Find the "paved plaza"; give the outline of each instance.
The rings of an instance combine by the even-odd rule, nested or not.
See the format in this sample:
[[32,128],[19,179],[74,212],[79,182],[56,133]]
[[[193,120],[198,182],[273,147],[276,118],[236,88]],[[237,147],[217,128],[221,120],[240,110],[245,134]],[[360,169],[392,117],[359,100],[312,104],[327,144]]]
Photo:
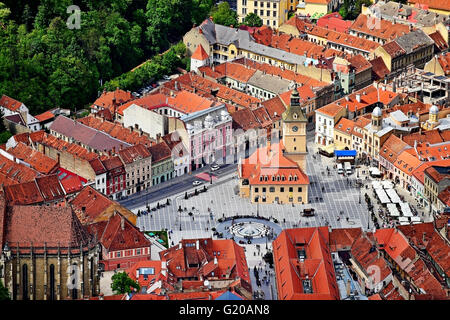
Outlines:
[[[329,224],[332,228],[359,227],[367,228],[369,218],[367,208],[363,198],[359,204],[360,196],[364,191],[347,182],[347,177],[338,174],[333,168],[333,158],[328,158],[316,154],[312,142],[309,142],[308,166],[307,170],[311,183],[309,190],[310,203],[304,205],[294,204],[251,204],[249,199],[238,197],[238,182],[236,172],[221,177],[212,184],[205,184],[209,190],[184,200],[184,192],[171,197],[171,205],[166,206],[139,217],[137,225],[142,231],[159,230],[166,229],[171,230],[170,237],[175,244],[183,238],[191,238],[212,237],[211,228],[216,227],[220,218],[246,215],[261,216],[277,220],[282,229],[288,228],[322,226]],[[315,217],[302,217],[303,208],[315,208]],[[138,209],[145,210],[145,205],[132,209],[136,213]],[[349,178],[353,182],[357,178],[353,173]],[[156,203],[149,201],[150,207],[155,207]],[[180,205],[183,212],[177,211]],[[327,173],[327,166],[330,170],[330,174]],[[369,228],[373,228],[372,220]],[[187,193],[193,192],[193,187]],[[200,186],[199,190],[204,187]]]

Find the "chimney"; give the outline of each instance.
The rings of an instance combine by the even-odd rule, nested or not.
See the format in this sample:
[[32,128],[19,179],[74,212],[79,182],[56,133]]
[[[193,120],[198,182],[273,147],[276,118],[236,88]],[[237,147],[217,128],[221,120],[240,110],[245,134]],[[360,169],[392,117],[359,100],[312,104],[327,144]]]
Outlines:
[[162,261],[161,264],[161,274],[164,276],[166,276],[167,272],[167,266],[166,261]]
[[196,250],[199,250],[199,240],[196,240]]
[[359,102],[360,104],[361,100],[361,96],[358,92],[358,94],[356,94],[356,98],[357,102]]
[[214,265],[217,265],[218,263],[217,257],[214,257]]
[[179,242],[178,249],[182,249],[182,244],[183,243]]
[[124,218],[122,215],[121,220],[121,230],[124,231],[124,225],[125,221],[124,223]]
[[116,153],[115,150],[115,146],[113,146],[112,153],[115,154]]

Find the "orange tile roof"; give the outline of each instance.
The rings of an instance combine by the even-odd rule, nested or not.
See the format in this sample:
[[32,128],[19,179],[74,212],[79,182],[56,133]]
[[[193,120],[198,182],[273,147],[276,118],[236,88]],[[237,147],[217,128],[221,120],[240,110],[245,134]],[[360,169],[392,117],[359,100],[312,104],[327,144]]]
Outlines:
[[239,91],[205,78],[203,78],[191,72],[190,72],[168,82],[166,82],[160,90],[161,94],[165,89],[172,90],[185,90],[206,98],[215,99],[212,93],[213,90],[217,90],[216,96],[218,100],[244,107],[250,107],[250,105],[259,103],[261,100]]
[[415,148],[410,148],[412,149],[407,150],[408,152],[421,160],[426,161],[433,161],[442,160],[450,158],[450,140],[446,143],[432,146],[427,143],[418,143]]
[[138,144],[142,144],[148,147],[155,144],[155,140],[149,137],[145,134],[141,134],[139,131],[128,128],[122,127],[124,125],[113,122],[108,121],[91,115],[86,117],[79,119],[77,121],[87,126],[106,133],[112,137],[132,145]]
[[450,10],[450,1],[448,0],[408,0],[409,3],[414,4],[426,5],[428,8],[441,10],[449,12]]
[[157,93],[158,94],[151,94],[131,101],[124,104],[119,107],[118,108],[117,113],[118,113],[123,116],[123,111],[133,104],[135,104],[144,108],[149,109],[154,107],[163,105],[167,104],[168,99],[165,95]]
[[318,109],[316,109],[316,113],[320,113],[333,117],[337,115],[340,111],[344,109],[344,108],[341,104],[341,106],[334,103],[333,103],[326,105]]
[[300,86],[304,86],[306,85],[310,87],[321,87],[328,86],[329,84],[301,74],[296,73],[290,70],[280,68],[269,64],[261,63],[245,58],[241,58],[233,61],[236,63],[239,63],[264,72],[268,74],[281,77],[283,79],[294,81]]
[[[425,169],[425,174],[431,177],[434,181],[434,182],[439,183],[443,180],[450,180],[450,166],[441,167],[441,166],[440,166],[433,165]],[[438,171],[437,168],[441,170]]]
[[352,134],[355,124],[355,122],[351,120],[345,118],[341,118],[337,124],[336,124],[334,129],[350,135]]
[[0,100],[0,106],[1,106],[14,112],[16,112],[23,103],[19,101],[9,97],[3,94]]
[[38,115],[34,116],[39,122],[42,122],[55,118],[55,115],[49,111],[47,111],[43,113]]
[[118,88],[116,90],[108,92],[103,92],[99,98],[95,101],[92,107],[96,106],[102,108],[109,109],[112,115],[117,112],[117,108],[121,105],[130,101],[136,99],[129,91],[125,91]]
[[331,251],[350,250],[352,246],[356,239],[360,237],[362,233],[362,228],[339,228],[337,229],[333,229],[330,233],[330,247]]
[[20,164],[10,160],[2,155],[0,155],[0,185],[8,185],[31,181],[38,176],[38,172],[22,164]]
[[[284,229],[280,234],[272,243],[276,277],[276,281],[279,300],[339,300],[340,298],[332,261],[329,245],[329,232],[328,227],[314,227],[310,228]],[[302,260],[299,259],[297,250],[304,249],[306,257]],[[310,281],[312,292],[308,293],[305,287],[306,281]]]
[[450,187],[447,187],[447,188],[440,192],[438,196],[439,200],[445,205],[449,207],[450,207]]
[[309,178],[296,163],[284,156],[282,142],[269,145],[271,146],[260,147],[249,157],[243,160],[241,164],[242,174],[240,174],[240,178],[249,180],[250,185],[270,185],[274,184],[279,185],[305,185],[309,184]]
[[409,26],[405,24],[396,24],[384,19],[378,19],[375,24],[372,18],[368,19],[370,18],[366,15],[360,14],[353,23],[350,29],[359,32],[373,36],[379,38],[386,40],[394,40],[394,39],[410,32]]
[[[358,111],[363,109],[370,105],[380,102],[386,105],[390,104],[399,94],[388,90],[383,90],[372,85],[368,86],[348,95],[332,103],[332,104],[339,105],[339,103],[341,107],[348,107],[348,110],[352,112]],[[360,94],[360,102],[358,102],[356,98]]]
[[201,61],[205,60],[209,58],[209,56],[206,52],[201,44],[199,44],[196,49],[192,56],[190,57],[193,59],[201,60]]
[[341,15],[337,12],[334,12],[323,16],[317,20],[317,24],[319,27],[323,27],[329,29],[340,32],[348,33],[348,31],[352,24],[352,21],[344,20],[343,19]]
[[424,143],[435,144],[440,143],[445,141],[442,136],[439,130],[435,128],[435,130],[416,132],[408,135],[404,135],[402,139],[411,146],[414,146],[415,141],[417,141],[417,143]]
[[168,105],[176,110],[185,114],[188,114],[204,110],[213,107],[215,104],[215,102],[211,100],[185,90],[181,90],[183,91],[177,92],[175,97],[168,97]]
[[43,174],[49,174],[55,172],[59,166],[58,162],[38,151],[37,151],[23,143],[19,142],[15,147],[7,150],[8,153],[21,160],[27,163],[34,169],[39,172]]
[[420,166],[421,162],[420,160],[406,151],[403,151],[397,158],[394,163],[394,166],[409,176],[411,176],[413,172],[416,168]]
[[401,55],[405,55],[406,53],[407,52],[394,41],[392,41],[387,43],[382,46],[385,51],[393,58],[394,58]]
[[443,54],[438,57],[438,61],[444,71],[445,75],[450,75],[450,52],[446,52],[448,53]]
[[236,80],[242,82],[247,83],[252,76],[253,76],[256,71],[255,69],[252,69],[241,64],[230,62],[226,62],[216,66],[214,70],[215,72],[220,74],[220,75],[228,77]]
[[67,142],[56,137],[45,133],[41,138],[36,140],[36,142],[43,145],[60,151],[64,151],[69,153],[78,158],[88,161],[99,157],[97,154],[89,151],[83,147],[79,145]]
[[[168,282],[173,284],[178,282],[179,278],[202,278],[222,279],[239,278],[249,284],[251,289],[250,277],[244,250],[232,240],[214,240],[210,238],[204,238],[200,239],[193,239],[183,240],[177,245],[159,253],[161,261],[167,261],[168,277]],[[210,274],[214,270],[214,275]],[[198,249],[195,247],[198,243]]]
[[346,47],[350,47],[358,49],[367,52],[372,52],[380,46],[380,44],[374,41],[369,40],[348,34],[339,32],[316,26],[312,27],[306,28],[306,33],[315,36],[327,39],[327,41],[335,43],[342,45]]

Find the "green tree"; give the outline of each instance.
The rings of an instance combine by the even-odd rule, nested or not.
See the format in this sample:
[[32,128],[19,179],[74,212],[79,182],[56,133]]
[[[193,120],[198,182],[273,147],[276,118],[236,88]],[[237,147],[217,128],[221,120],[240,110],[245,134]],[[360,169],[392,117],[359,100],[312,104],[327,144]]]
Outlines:
[[214,6],[212,10],[211,11],[211,15],[213,19],[214,23],[220,24],[226,26],[232,26],[237,27],[238,23],[237,17],[237,13],[231,9],[228,3],[229,2],[222,2],[219,4]]
[[8,291],[3,285],[2,281],[0,281],[0,301],[10,300],[10,296]]
[[252,12],[253,13],[249,13],[245,18],[244,17],[243,24],[250,27],[261,27],[263,23],[262,19],[259,16]]
[[130,278],[127,274],[126,272],[119,272],[121,273],[117,273],[112,276],[112,282],[111,287],[113,291],[117,294],[121,294],[130,293],[132,292],[132,288],[139,292],[140,288],[140,287],[138,283]]

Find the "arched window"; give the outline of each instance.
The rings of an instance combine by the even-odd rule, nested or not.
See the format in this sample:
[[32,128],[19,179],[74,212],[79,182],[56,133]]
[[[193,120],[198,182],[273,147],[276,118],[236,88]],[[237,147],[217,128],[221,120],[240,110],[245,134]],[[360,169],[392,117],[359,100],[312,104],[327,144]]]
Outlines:
[[51,264],[50,267],[49,284],[49,291],[50,289],[49,295],[50,293],[49,298],[51,300],[56,300],[55,293],[55,269],[53,264]]
[[29,299],[28,290],[28,269],[27,264],[24,264],[22,267],[22,298],[23,300],[27,300]]

